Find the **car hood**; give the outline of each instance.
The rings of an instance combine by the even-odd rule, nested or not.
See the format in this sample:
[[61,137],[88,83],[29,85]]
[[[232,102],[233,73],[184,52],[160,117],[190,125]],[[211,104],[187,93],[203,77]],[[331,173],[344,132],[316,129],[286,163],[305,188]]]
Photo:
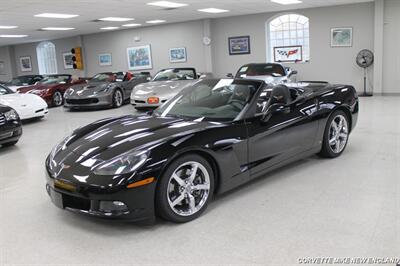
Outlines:
[[181,80],[177,81],[155,81],[142,84],[136,86],[132,92],[132,95],[138,97],[142,98],[146,98],[152,96],[164,97],[168,98],[168,97],[176,95],[178,93],[184,88],[198,81],[199,80]]
[[19,88],[18,91],[20,93],[26,93],[35,90],[37,91],[42,90],[55,88],[58,84],[47,84],[49,85],[42,84],[38,84],[36,85],[35,85],[24,87]]
[[10,86],[6,85],[8,88],[15,92],[16,92],[19,88],[26,87],[26,85],[24,86]]
[[0,104],[2,104],[10,107],[16,110],[19,114],[23,113],[26,108],[33,109],[47,108],[47,103],[40,97],[36,95],[32,94],[19,94],[15,93],[13,94],[9,94],[0,96]]
[[65,96],[67,97],[71,96],[76,97],[83,97],[91,95],[105,89],[105,88],[111,84],[115,84],[116,83],[106,82],[89,82],[91,83],[87,83],[75,85],[70,88],[67,92]]
[[[170,117],[140,116],[125,116],[119,118],[96,129],[78,136],[71,135],[74,137],[66,149],[55,155],[55,160],[62,160],[72,154],[81,157],[80,161],[85,161],[89,159],[94,159],[103,161],[108,160],[125,152],[133,150],[150,150],[172,139],[181,138],[189,134],[211,128],[226,126],[222,123],[200,121],[186,120],[179,118]],[[80,134],[78,129],[74,134]],[[87,126],[90,127],[95,124]]]

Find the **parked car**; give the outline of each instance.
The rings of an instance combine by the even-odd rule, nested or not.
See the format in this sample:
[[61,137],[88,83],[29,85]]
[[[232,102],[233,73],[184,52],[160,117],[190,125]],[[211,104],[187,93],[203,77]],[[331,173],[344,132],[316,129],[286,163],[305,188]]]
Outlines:
[[56,107],[61,106],[64,102],[63,96],[66,90],[73,85],[79,84],[86,83],[86,80],[81,78],[77,79],[73,79],[72,75],[62,74],[55,75],[49,75],[44,77],[41,81],[34,85],[27,87],[22,87],[17,90],[18,93],[31,93],[39,96],[45,100],[48,106],[52,106]]
[[15,92],[20,88],[23,87],[33,85],[38,82],[42,80],[44,77],[41,75],[22,75],[24,76],[19,76],[10,80],[10,81],[4,83],[2,84],[6,86],[10,89]]
[[0,85],[0,104],[8,106],[14,109],[18,114],[21,120],[31,119],[36,118],[41,118],[45,117],[48,113],[48,106],[46,102],[40,97],[36,95],[32,94],[20,94],[14,92],[6,86]]
[[263,81],[239,79],[231,80],[208,79],[200,81],[184,89],[150,115],[133,115],[104,119],[78,129],[54,147],[46,160],[47,178],[47,190],[53,202],[59,207],[76,212],[101,217],[133,220],[150,219],[156,215],[174,222],[186,222],[197,218],[206,208],[215,193],[223,193],[288,163],[317,153],[324,157],[333,158],[341,155],[345,149],[351,132],[357,124],[359,105],[355,89],[351,86],[320,83],[303,83],[289,86],[267,84]]
[[[267,83],[276,84],[285,83],[296,82],[297,75],[297,71],[292,69],[289,67],[285,67],[278,63],[250,63],[252,64],[247,64],[240,67],[235,76],[235,78],[253,79],[257,79],[265,81]],[[232,74],[228,74],[229,77],[233,77]]]
[[173,97],[178,93],[185,87],[190,85],[197,81],[199,77],[196,72],[195,68],[167,68],[169,69],[164,69],[158,72],[150,82],[136,86],[132,92],[130,97],[131,103],[136,109],[155,108],[166,102],[169,99]]
[[129,72],[107,72],[97,74],[86,83],[73,86],[66,91],[64,95],[65,101],[64,107],[72,109],[85,108],[118,107],[122,106],[124,102],[128,101],[132,90],[137,84],[147,82],[150,76],[146,73],[135,73],[133,74]]
[[20,119],[16,111],[10,107],[0,104],[0,145],[3,147],[15,145],[18,141],[22,134],[22,128]]

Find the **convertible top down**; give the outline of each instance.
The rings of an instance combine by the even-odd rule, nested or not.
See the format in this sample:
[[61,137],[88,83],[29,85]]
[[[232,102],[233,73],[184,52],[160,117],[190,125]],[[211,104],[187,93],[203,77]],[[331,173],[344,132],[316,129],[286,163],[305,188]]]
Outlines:
[[104,119],[78,129],[53,148],[46,161],[47,177],[47,191],[55,205],[68,210],[95,216],[131,220],[151,219],[157,216],[175,222],[186,222],[197,218],[206,208],[215,193],[225,192],[288,163],[317,153],[324,157],[333,158],[339,156],[345,149],[350,133],[357,123],[358,109],[358,100],[355,89],[351,86],[322,83],[302,83],[283,85],[269,85],[260,80],[232,79],[201,80],[183,90],[155,111],[152,115],[126,116]]

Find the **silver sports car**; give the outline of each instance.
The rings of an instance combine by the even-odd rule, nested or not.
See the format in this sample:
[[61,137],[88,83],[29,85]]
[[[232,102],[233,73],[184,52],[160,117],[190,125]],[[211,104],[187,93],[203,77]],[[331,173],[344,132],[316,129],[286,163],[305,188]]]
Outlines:
[[171,68],[167,69],[164,69],[158,72],[151,82],[139,85],[135,87],[131,94],[131,104],[137,109],[154,108],[159,106],[174,96],[178,93],[184,88],[196,82],[200,76],[196,72],[195,68]]
[[268,84],[272,84],[291,83],[296,82],[297,75],[297,71],[292,69],[288,67],[284,67],[284,66],[278,63],[253,63],[247,64],[242,66],[238,71],[235,76],[235,78],[254,79],[262,80]]
[[93,107],[97,108],[104,107],[120,107],[124,102],[128,101],[132,90],[136,85],[150,80],[150,74],[146,72],[134,74],[127,72],[107,72],[97,74],[86,83],[73,86],[66,91],[64,96],[65,100],[64,107],[72,109],[85,108],[89,108]]

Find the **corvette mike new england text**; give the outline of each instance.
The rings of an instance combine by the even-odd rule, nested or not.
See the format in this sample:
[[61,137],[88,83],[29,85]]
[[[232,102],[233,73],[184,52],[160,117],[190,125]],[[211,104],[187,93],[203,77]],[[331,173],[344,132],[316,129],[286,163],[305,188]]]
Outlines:
[[299,264],[330,265],[363,265],[361,264],[370,265],[400,265],[400,257],[302,257],[297,259]]

